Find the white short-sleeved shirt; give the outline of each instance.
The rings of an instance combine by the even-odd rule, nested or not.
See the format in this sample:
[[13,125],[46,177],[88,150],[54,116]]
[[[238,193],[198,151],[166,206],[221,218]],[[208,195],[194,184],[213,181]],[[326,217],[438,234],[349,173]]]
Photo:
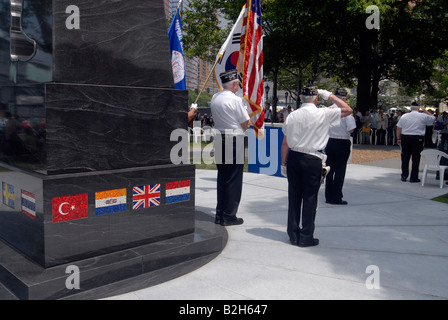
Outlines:
[[401,135],[411,135],[424,136],[426,132],[426,126],[434,122],[434,116],[425,114],[426,113],[421,113],[415,110],[414,110],[409,113],[402,115],[400,119],[396,125],[402,129]]
[[[329,131],[330,138],[343,139],[350,140],[350,131],[356,129],[356,124],[355,120],[353,116],[346,116],[348,117],[341,118],[340,125],[331,127]],[[333,104],[333,105],[328,108],[337,108],[339,109],[336,104]]]
[[301,107],[293,112],[289,115],[283,128],[283,132],[287,138],[288,146],[292,149],[302,148],[316,151],[325,149],[329,138],[329,130],[331,126],[337,126],[340,124],[341,114],[341,108],[318,108],[312,103],[304,103]]
[[246,108],[244,105],[241,97],[239,97],[229,90],[224,89],[224,90],[215,94],[212,99],[211,104],[211,111],[213,115],[214,124],[216,129],[223,133],[227,130],[242,130],[241,124],[251,119],[250,118]]

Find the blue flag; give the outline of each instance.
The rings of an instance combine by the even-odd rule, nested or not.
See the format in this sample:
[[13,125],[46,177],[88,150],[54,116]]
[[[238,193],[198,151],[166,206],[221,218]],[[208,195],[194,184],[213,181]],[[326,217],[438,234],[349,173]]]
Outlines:
[[182,37],[183,33],[181,23],[180,11],[177,9],[176,13],[171,23],[168,31],[171,53],[173,72],[174,81],[176,89],[186,90],[186,82],[185,61],[183,53],[183,48]]

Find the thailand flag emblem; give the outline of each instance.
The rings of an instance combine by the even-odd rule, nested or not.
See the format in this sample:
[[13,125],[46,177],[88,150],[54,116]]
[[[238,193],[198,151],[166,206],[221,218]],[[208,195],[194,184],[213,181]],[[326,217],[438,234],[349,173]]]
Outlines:
[[168,183],[166,185],[166,204],[170,204],[178,202],[186,201],[190,200],[190,180],[185,180],[187,181],[179,181]]
[[160,205],[160,184],[156,184],[154,185],[149,185],[133,187],[133,210],[151,207]]
[[21,205],[22,213],[33,219],[36,219],[36,196],[33,194],[22,189],[21,194]]

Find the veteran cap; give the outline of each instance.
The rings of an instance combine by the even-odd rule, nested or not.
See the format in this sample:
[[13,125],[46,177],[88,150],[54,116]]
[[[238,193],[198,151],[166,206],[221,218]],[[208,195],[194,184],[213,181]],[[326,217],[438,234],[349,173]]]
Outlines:
[[335,95],[341,97],[346,97],[348,95],[348,91],[346,89],[342,88],[338,88],[337,90],[336,88]]
[[308,96],[314,96],[318,95],[318,87],[313,85],[314,84],[309,84],[305,86],[304,86],[302,90],[301,95]]
[[231,81],[239,79],[238,78],[237,71],[235,68],[234,70],[230,70],[220,74],[220,76],[219,74],[222,84],[224,84]]

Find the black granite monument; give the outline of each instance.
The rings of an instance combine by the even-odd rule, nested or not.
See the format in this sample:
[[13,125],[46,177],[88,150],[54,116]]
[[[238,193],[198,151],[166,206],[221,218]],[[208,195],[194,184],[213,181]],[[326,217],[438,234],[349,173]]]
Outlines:
[[[57,298],[72,294],[64,286],[66,265],[96,265],[97,272],[87,289],[138,275],[145,269],[167,259],[164,254],[157,253],[158,259],[154,259],[158,245],[170,257],[183,250],[183,259],[190,255],[184,246],[195,246],[195,170],[193,165],[173,165],[170,160],[170,150],[176,142],[170,142],[170,134],[175,128],[187,128],[187,92],[174,89],[166,22],[162,0],[32,0],[0,0],[0,113],[3,117],[0,146],[0,178],[2,186],[2,200],[0,204],[0,239],[33,263],[31,273],[20,267],[16,273],[10,270],[15,263],[3,256],[11,254],[10,247],[0,250],[0,281],[20,298]],[[47,288],[32,293],[30,282],[37,286],[36,279],[29,274],[44,278],[59,279],[54,291]],[[222,240],[213,239],[211,247],[191,248],[194,257],[218,251],[222,246]],[[103,280],[105,270],[114,271],[110,264],[121,265],[108,280]],[[27,279],[20,282],[18,273]]]

